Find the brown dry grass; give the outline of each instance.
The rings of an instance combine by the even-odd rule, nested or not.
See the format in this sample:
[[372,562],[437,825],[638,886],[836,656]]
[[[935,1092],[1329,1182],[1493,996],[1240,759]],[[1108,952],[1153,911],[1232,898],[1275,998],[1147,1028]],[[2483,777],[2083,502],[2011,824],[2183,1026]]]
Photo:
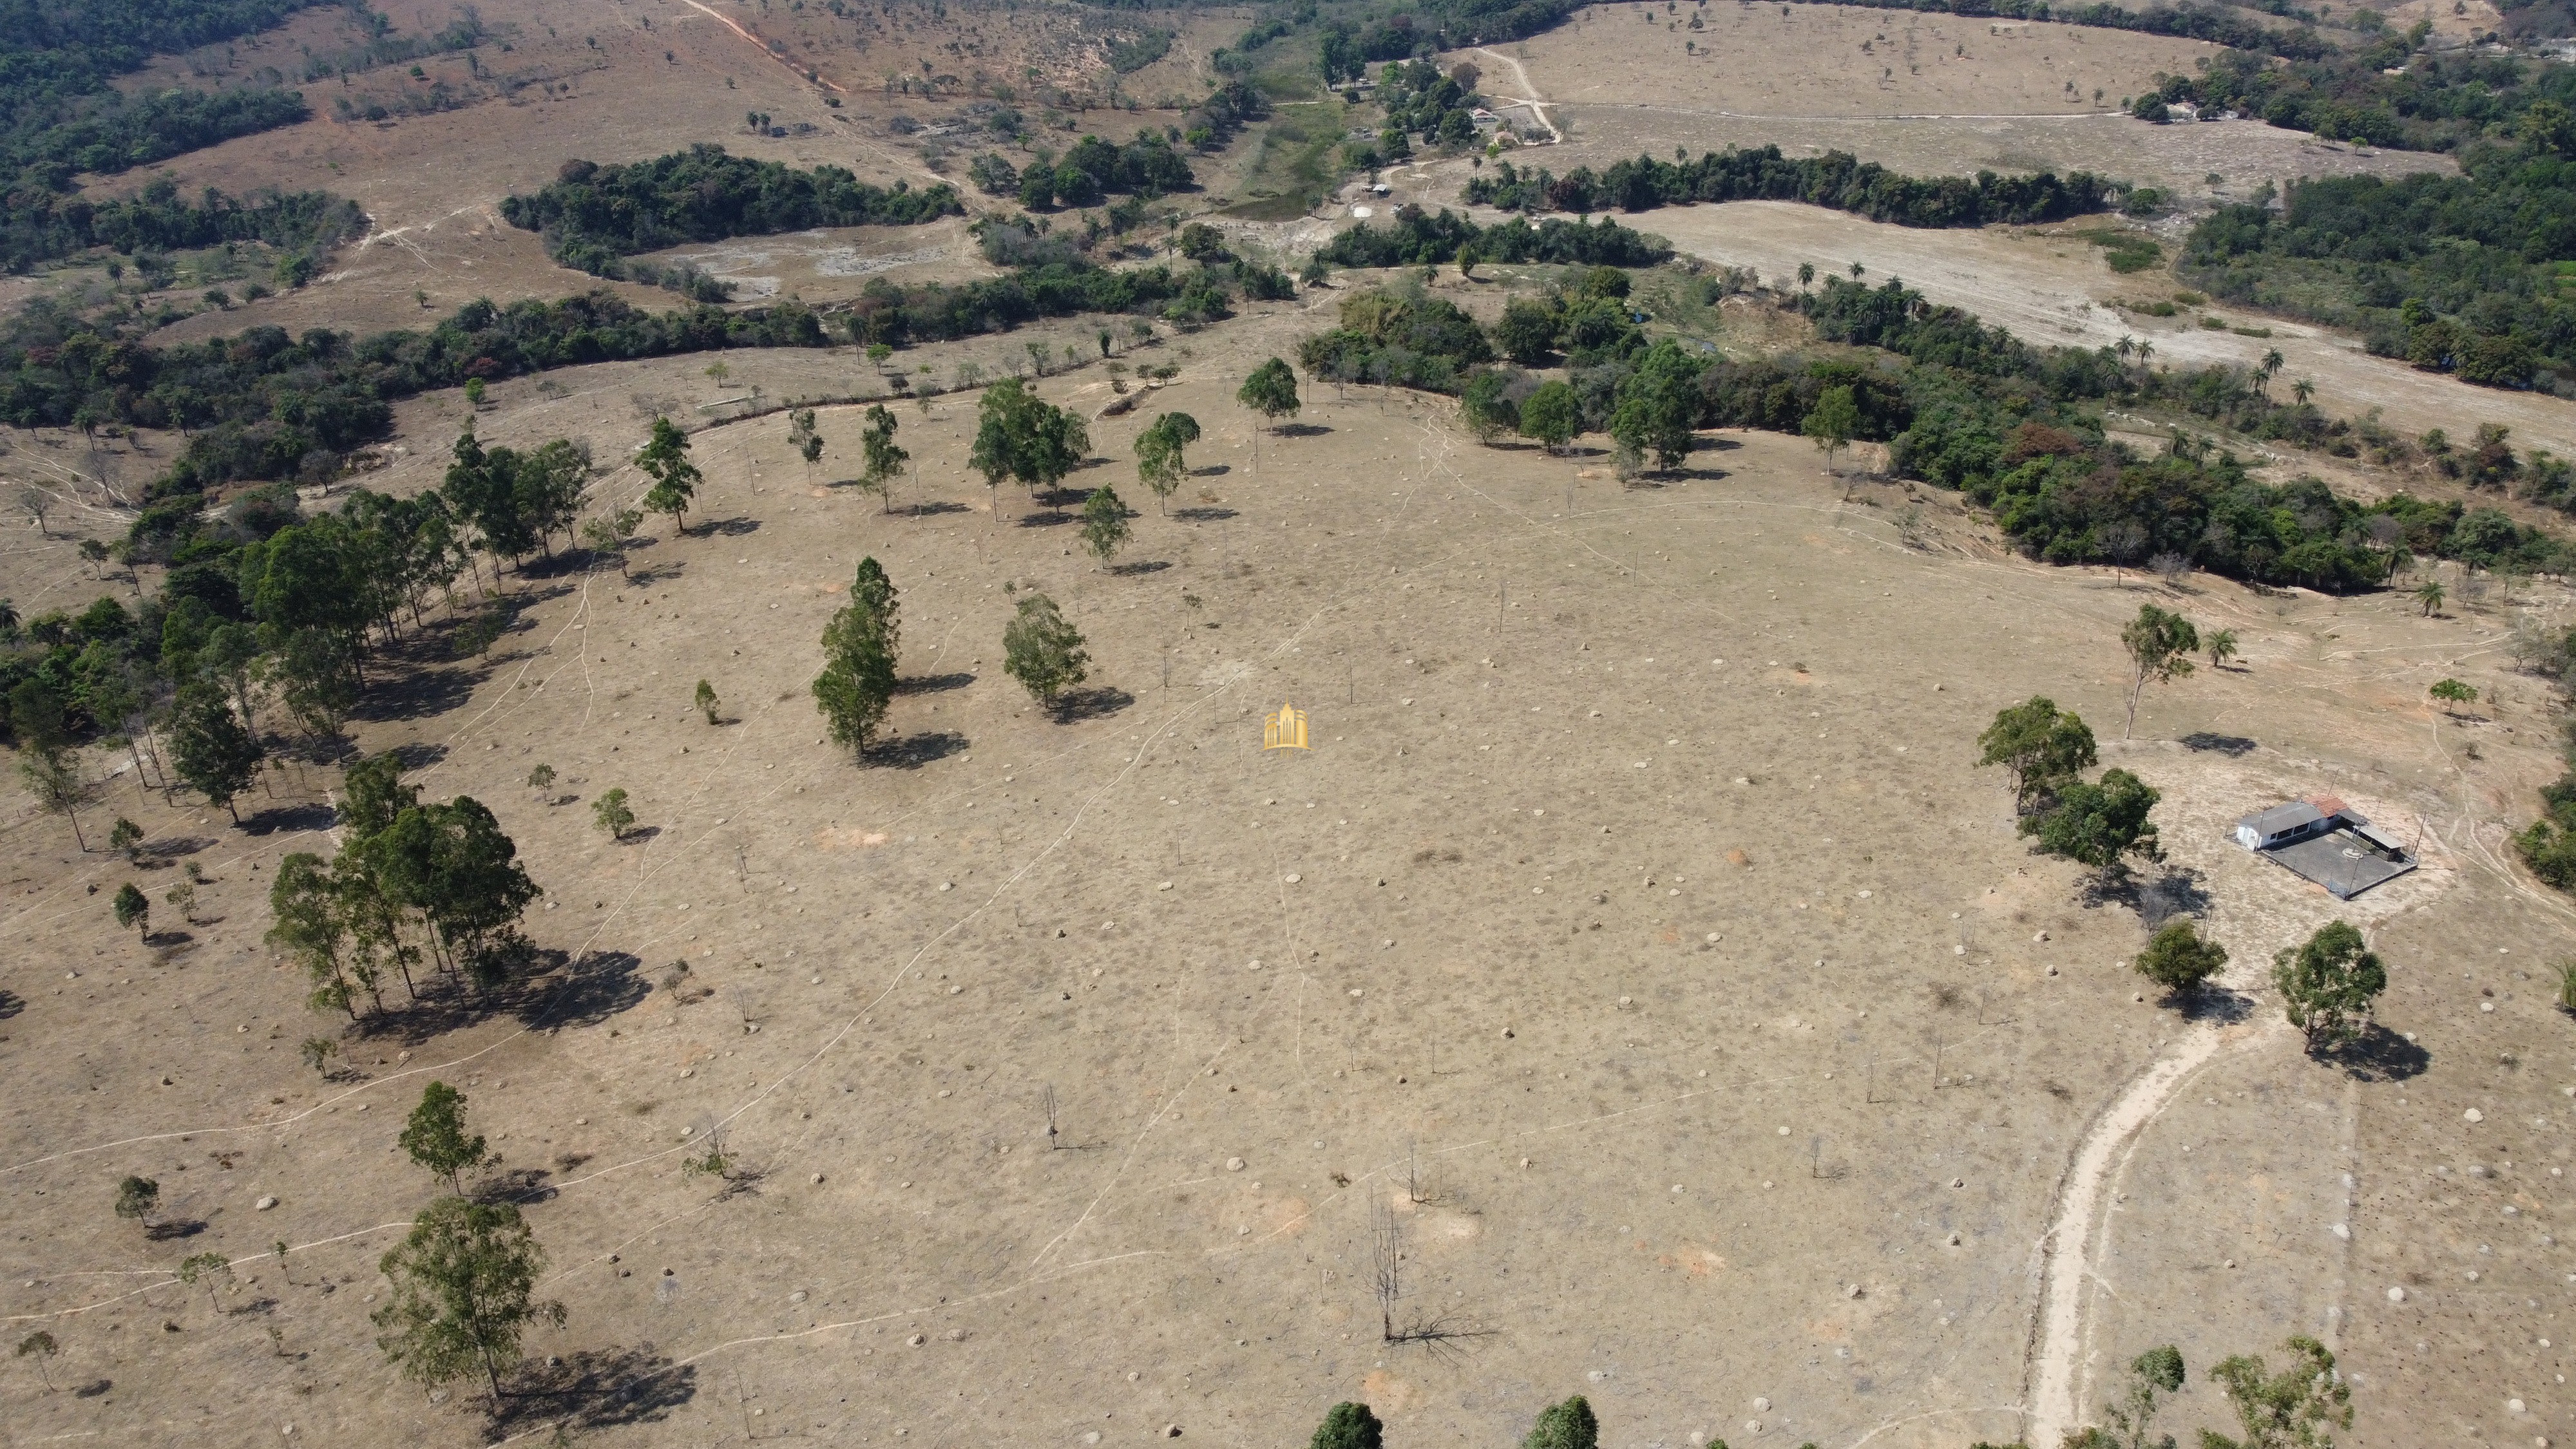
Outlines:
[[[1295,438],[1256,437],[1229,400],[1236,378],[1314,323],[1274,309],[1161,349],[1184,373],[1144,409],[1094,427],[1107,483],[1153,409],[1185,407],[1210,425],[1182,517],[1144,508],[1129,574],[1103,573],[1017,495],[998,523],[959,464],[972,414],[962,397],[901,411],[920,469],[892,519],[843,488],[854,418],[826,412],[834,456],[809,478],[773,418],[702,432],[700,530],[638,552],[639,584],[576,569],[511,580],[523,623],[478,663],[413,656],[356,733],[365,749],[416,748],[426,792],[490,802],[550,894],[532,934],[592,963],[586,988],[348,1043],[363,1083],[323,1085],[294,1060],[317,1018],[261,946],[264,882],[284,850],[321,848],[323,771],[289,772],[253,831],[110,780],[101,803],[208,868],[202,924],[148,951],[106,919],[105,892],[176,875],[73,854],[58,822],[16,814],[7,1033],[17,1075],[0,1160],[22,1257],[0,1304],[65,1341],[56,1381],[110,1385],[83,1399],[14,1374],[2,1391],[19,1432],[162,1443],[328,1433],[350,1444],[468,1443],[479,1413],[400,1388],[369,1348],[373,1260],[429,1187],[387,1144],[429,1075],[460,1084],[509,1165],[545,1176],[532,1216],[573,1319],[531,1349],[664,1368],[614,1442],[695,1443],[737,1432],[1021,1441],[1159,1431],[1245,1444],[1294,1440],[1332,1400],[1365,1393],[1406,1438],[1510,1439],[1544,1400],[1585,1391],[1623,1441],[1719,1434],[1928,1446],[2015,1433],[2037,1232],[2082,1124],[2174,1028],[2119,964],[2141,939],[2130,911],[2080,906],[2071,872],[2025,854],[1969,741],[1997,704],[2044,690],[2103,725],[2117,717],[2116,623],[2150,597],[2246,635],[2243,665],[2151,694],[2136,743],[2106,749],[2166,790],[2167,841],[2244,970],[2337,908],[2218,838],[2242,807],[2326,788],[2425,835],[2432,868],[2359,904],[2399,977],[2387,1016],[2432,1053],[2424,1077],[2361,1087],[2259,1031],[2188,1086],[2127,1172],[2095,1334],[2105,1363],[2169,1338],[2208,1358],[2339,1323],[2369,1443],[2448,1423],[2558,1432],[2528,1349],[2465,1363],[2412,1352],[2415,1337],[2539,1338],[2555,1129],[2545,1053],[2560,1028],[2531,972],[2565,946],[2564,910],[2499,867],[2498,832],[2554,767],[2539,692],[2480,649],[2494,616],[2422,620],[2395,598],[2262,597],[2206,579],[2182,593],[2015,561],[1935,498],[1929,552],[1895,541],[1903,490],[1869,483],[1849,506],[1796,439],[1712,436],[1686,479],[1621,494],[1590,459],[1475,449],[1433,401],[1321,390]],[[804,691],[819,627],[862,552],[905,589],[907,694],[892,723],[920,763],[863,767],[821,743]],[[615,458],[642,433],[634,398],[701,387],[675,363],[496,389],[485,437],[575,434]],[[996,669],[1007,582],[1050,589],[1093,641],[1097,712],[1051,722]],[[1394,1200],[1411,1252],[1403,1317],[1493,1331],[1448,1353],[1380,1346],[1364,1275],[1370,1204]],[[2516,1162],[2523,1217],[2508,1228],[2406,1196],[2436,1151]],[[154,1173],[195,1239],[147,1243],[105,1208],[123,1172]],[[720,1121],[758,1183],[729,1194],[679,1174],[680,1131]],[[460,408],[410,404],[386,487],[426,484]],[[222,1316],[165,1279],[179,1255],[211,1248],[245,1259]],[[2508,692],[2499,719],[2445,723],[2421,691],[2445,672]],[[1287,697],[1312,712],[1314,753],[1263,757],[1258,716]],[[628,788],[651,835],[616,846],[587,826],[588,796]],[[1111,398],[1096,368],[1042,387],[1089,410]],[[520,782],[544,760],[572,803],[546,805]],[[2442,1286],[2390,1307],[2377,1290],[2409,1272]],[[1048,1152],[1039,1101],[1052,1086],[1069,1150]],[[729,718],[711,728],[687,706],[702,675]],[[2243,757],[2174,742],[2200,734],[2259,740]],[[2455,1142],[2472,1103],[2506,1142]]]

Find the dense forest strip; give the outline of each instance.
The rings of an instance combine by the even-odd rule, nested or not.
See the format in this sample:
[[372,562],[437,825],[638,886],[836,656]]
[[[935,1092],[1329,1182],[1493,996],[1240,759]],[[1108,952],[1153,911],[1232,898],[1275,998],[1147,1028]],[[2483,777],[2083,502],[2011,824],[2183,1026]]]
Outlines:
[[247,242],[264,243],[278,255],[273,270],[281,286],[299,286],[315,274],[323,257],[340,241],[363,235],[367,219],[353,202],[324,192],[271,193],[243,200],[210,188],[193,201],[180,197],[175,183],[165,176],[131,199],[101,202],[42,194],[15,198],[0,219],[0,264],[15,272],[99,246],[148,260],[151,254]]
[[501,214],[513,226],[540,233],[555,260],[597,276],[622,277],[622,257],[680,244],[835,226],[914,225],[963,212],[956,191],[944,183],[916,190],[900,179],[889,189],[861,182],[849,170],[824,164],[809,171],[729,154],[719,145],[700,143],[687,150],[632,164],[603,166],[584,160],[566,161],[556,181],[532,194],[505,197]]
[[1704,153],[1697,161],[1662,161],[1646,155],[1613,164],[1600,173],[1579,166],[1560,178],[1543,169],[1519,169],[1506,160],[1470,180],[1463,196],[1467,203],[1529,213],[1548,210],[1587,214],[1615,209],[1633,213],[1668,206],[1748,200],[1796,201],[1852,213],[1874,221],[1929,228],[2052,222],[2106,209],[2115,191],[2126,190],[2088,172],[2002,176],[1982,170],[1972,177],[1913,177],[1838,151],[1807,158],[1788,158],[1775,146]]

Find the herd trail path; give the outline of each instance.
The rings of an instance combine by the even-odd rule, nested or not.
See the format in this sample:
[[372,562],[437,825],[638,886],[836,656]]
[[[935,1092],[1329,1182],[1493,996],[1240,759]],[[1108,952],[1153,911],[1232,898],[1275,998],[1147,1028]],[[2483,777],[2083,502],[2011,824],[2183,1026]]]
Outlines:
[[2079,1423],[2084,1309],[2108,1233],[2106,1186],[2123,1172],[2148,1126],[2162,1114],[2186,1080],[2216,1057],[2223,1045],[2252,1043],[2263,1033],[2200,1023],[2189,1027],[2161,1056],[2136,1077],[2087,1130],[2073,1154],[2048,1231],[2039,1244],[2041,1283],[2024,1377],[2025,1441],[2052,1445]]

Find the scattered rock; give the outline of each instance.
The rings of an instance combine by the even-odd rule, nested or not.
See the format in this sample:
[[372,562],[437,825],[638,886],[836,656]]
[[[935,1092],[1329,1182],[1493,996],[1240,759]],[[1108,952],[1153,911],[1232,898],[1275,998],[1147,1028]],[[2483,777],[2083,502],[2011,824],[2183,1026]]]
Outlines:
[[2406,1301],[2407,1297],[2405,1288],[2401,1286],[2392,1286],[2387,1290],[2386,1297],[2392,1303],[2402,1303]]
[[802,1303],[808,1300],[808,1292],[801,1289],[789,1294],[789,1301],[793,1303]]
[[1163,1436],[1169,1438],[1178,1438],[1182,1436],[1182,1428],[1177,1424],[1167,1424],[1163,1431]]
[[926,1341],[925,1336],[917,1333],[908,1337],[906,1341],[908,1346],[918,1347],[923,1345]]
[[1767,1396],[1758,1396],[1753,1401],[1752,1406],[1756,1412],[1768,1412],[1771,1407],[1771,1403]]
[[1290,873],[1285,878],[1286,883],[1291,884],[1296,884],[1301,882],[1301,874],[1297,873]]
[[967,1336],[967,1331],[962,1328],[952,1328],[945,1333],[945,1338],[952,1342],[963,1342]]
[[2472,1107],[2464,1111],[2463,1116],[2464,1120],[2470,1123],[2478,1123],[2483,1121],[2483,1114],[2479,1109]]
[[271,1210],[278,1206],[278,1199],[272,1195],[263,1195],[255,1201],[255,1210],[262,1211]]
[[1246,1165],[1245,1160],[1238,1156],[1228,1158],[1225,1164],[1226,1170],[1233,1172],[1239,1172],[1244,1170]]

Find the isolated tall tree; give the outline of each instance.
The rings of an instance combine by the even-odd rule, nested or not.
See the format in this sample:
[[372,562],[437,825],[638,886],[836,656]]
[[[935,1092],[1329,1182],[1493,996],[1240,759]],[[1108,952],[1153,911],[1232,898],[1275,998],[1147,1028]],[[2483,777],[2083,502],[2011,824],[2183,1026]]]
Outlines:
[[1669,472],[1687,460],[1700,410],[1699,364],[1682,352],[1678,343],[1669,338],[1658,342],[1638,362],[1636,371],[1620,384],[1609,431],[1622,448],[1635,457],[1651,452],[1658,471]]
[[117,925],[122,929],[136,929],[142,935],[148,938],[150,905],[148,898],[132,881],[123,884],[112,899],[112,912]]
[[2192,921],[2178,918],[2162,927],[2135,960],[2134,969],[2174,997],[2190,997],[2224,968],[2230,956],[2223,946],[2201,936]]
[[645,510],[672,515],[676,529],[685,534],[685,513],[703,476],[690,457],[691,444],[688,436],[665,416],[656,415],[648,441],[635,457],[636,465],[655,481],[641,501]]
[[173,711],[171,730],[174,769],[182,781],[216,804],[224,806],[238,825],[239,817],[233,802],[256,782],[265,751],[235,713],[219,688],[202,680],[180,688]]
[[2149,603],[2141,605],[2139,614],[2122,629],[2121,642],[2132,663],[2132,681],[2128,694],[2124,738],[2131,737],[2135,714],[2145,688],[2151,683],[2165,683],[2193,672],[2191,656],[2201,646],[2197,630],[2187,618]]
[[2244,1437],[2232,1438],[2204,1430],[2201,1437],[2202,1449],[2324,1449],[2332,1443],[2325,1430],[2351,1427],[2350,1390],[2338,1373],[2334,1354],[2313,1338],[2294,1336],[2286,1342],[2292,1363],[2278,1374],[2271,1374],[2261,1356],[2233,1356],[2211,1369],[2209,1377],[2220,1385],[2238,1417]]
[[462,1193],[462,1174],[477,1169],[490,1160],[484,1137],[466,1132],[464,1095],[442,1082],[431,1081],[398,1137],[398,1143],[416,1164],[447,1182],[452,1191]]
[[59,1353],[59,1344],[48,1331],[37,1330],[28,1334],[16,1344],[15,1357],[34,1359],[40,1375],[40,1379],[48,1393],[52,1393],[48,1361]]
[[2154,862],[2163,859],[2156,825],[2147,817],[2161,795],[2127,770],[2116,768],[2105,771],[2097,783],[2070,782],[2059,788],[2054,808],[2023,818],[2018,832],[2036,837],[2041,850],[2093,868],[2107,879],[2121,874],[2130,855]]
[[532,1321],[561,1326],[567,1314],[560,1303],[536,1301],[533,1292],[546,1258],[515,1206],[446,1196],[422,1211],[405,1242],[383,1256],[379,1268],[392,1283],[392,1298],[371,1316],[382,1332],[378,1345],[406,1376],[426,1386],[438,1386],[483,1368],[496,1400],[502,1395],[500,1368],[517,1362],[522,1334]]
[[1237,401],[1263,414],[1275,429],[1281,417],[1293,417],[1301,407],[1293,374],[1288,363],[1274,356],[1255,368],[1238,390]]
[[1598,1449],[1598,1423],[1585,1398],[1577,1395],[1543,1410],[1533,1428],[1523,1441],[1522,1449]]
[[619,566],[622,578],[628,578],[628,554],[642,516],[638,510],[622,509],[606,513],[583,524],[581,530],[582,541],[595,553],[612,556]]
[[862,488],[880,496],[885,512],[891,513],[891,489],[895,478],[899,476],[910,455],[894,442],[898,424],[895,415],[881,404],[873,404],[866,414],[861,440],[863,456]]
[[1014,619],[1006,626],[1004,637],[1005,671],[1024,686],[1045,707],[1053,710],[1063,690],[1086,679],[1089,660],[1081,633],[1065,618],[1053,600],[1044,593],[1031,593],[1020,598]]
[[818,461],[824,446],[817,429],[815,409],[790,409],[790,445],[802,458],[810,471],[812,464]]
[[118,1182],[113,1208],[116,1217],[135,1221],[149,1229],[151,1216],[158,1208],[160,1189],[156,1180],[130,1175]]
[[1366,1403],[1340,1402],[1330,1409],[1311,1439],[1309,1449],[1382,1449],[1383,1426]]
[[887,713],[896,682],[900,627],[898,593],[873,557],[860,561],[849,601],[827,624],[823,634],[824,669],[810,687],[833,740],[863,755]]
[[1814,442],[1824,455],[1829,478],[1834,476],[1833,455],[1849,445],[1862,425],[1854,393],[1849,385],[1838,385],[1823,390],[1801,424],[1801,432]]
[[1139,479],[1154,493],[1163,512],[1168,513],[1167,501],[1187,475],[1186,446],[1201,437],[1200,425],[1187,413],[1173,412],[1159,415],[1137,438],[1136,456]]
[[2358,928],[2338,919],[2317,930],[2304,944],[2277,953],[2272,978],[2283,999],[2288,1021],[2304,1033],[2312,1050],[2333,1050],[2356,1040],[2369,1019],[2376,999],[2387,987],[2387,975],[2381,959],[2368,948]]
[[636,818],[628,803],[628,793],[621,788],[613,788],[604,792],[593,801],[593,817],[598,827],[611,833],[613,839],[622,842],[626,831],[633,826]]
[[19,764],[22,780],[42,811],[63,816],[71,825],[79,851],[86,852],[86,843],[77,812],[88,792],[88,784],[79,771],[79,753],[66,745],[40,749],[32,744],[22,749]]
[[1082,536],[1086,548],[1105,566],[1129,537],[1128,510],[1112,489],[1104,484],[1089,495],[1082,511]]
[[[273,924],[265,939],[297,962],[313,984],[307,1004],[318,1010],[341,1009],[354,1020],[358,1017],[349,949],[351,930],[343,904],[344,886],[318,854],[296,851],[279,862],[271,887],[270,900]],[[364,970],[358,982],[375,995],[377,985],[372,970]]]
[[970,450],[969,466],[984,475],[989,488],[996,490],[1004,480],[1016,480],[1029,489],[1051,488],[1081,464],[1089,449],[1088,432],[1079,416],[1038,399],[1019,378],[1005,378],[985,391],[979,403],[978,431]]
[[2002,709],[1977,740],[1982,750],[1979,766],[2006,765],[2016,776],[2016,811],[2025,812],[2048,801],[2061,788],[2097,762],[2096,740],[2087,726],[2072,712],[2061,712],[2048,697],[2035,696],[2023,704]]
[[1475,374],[1462,391],[1460,402],[1461,420],[1483,445],[1493,446],[1506,434],[1517,432],[1519,427],[1519,407],[1507,397],[1507,381],[1500,372],[1485,370]]

